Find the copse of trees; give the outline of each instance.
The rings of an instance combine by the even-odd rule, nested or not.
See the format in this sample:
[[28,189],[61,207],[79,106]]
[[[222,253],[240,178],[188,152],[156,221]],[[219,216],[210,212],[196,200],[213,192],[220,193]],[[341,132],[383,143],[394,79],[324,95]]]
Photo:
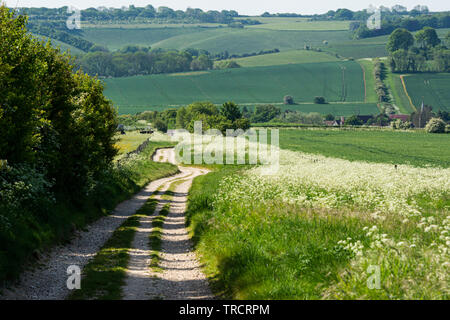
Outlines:
[[[91,75],[97,75],[107,77],[118,77],[138,75],[143,75],[167,73],[206,70],[213,68],[213,63],[209,56],[205,54],[195,50],[175,51],[177,50],[166,51],[159,49],[151,50],[149,48],[134,46],[128,46],[118,51],[112,53],[104,50],[97,50],[88,53],[78,58],[77,63],[82,70]],[[200,54],[198,57],[192,54]]]
[[217,129],[224,133],[225,133],[227,129],[241,129],[245,131],[250,127],[250,123],[248,119],[243,118],[242,114],[238,106],[232,102],[226,102],[219,108],[210,102],[196,102],[186,107],[178,108],[176,115],[176,128],[183,128],[189,130],[190,132],[194,132],[194,123],[197,121],[202,121],[202,130]]
[[[389,54],[389,63],[393,72],[426,72],[430,71],[439,72],[446,72],[450,71],[450,50],[443,46],[435,30],[429,27],[426,27],[416,33],[415,38],[407,29],[397,29],[393,31],[388,40],[386,48]],[[414,47],[415,41],[420,47]],[[432,61],[432,63],[427,63],[427,61]]]

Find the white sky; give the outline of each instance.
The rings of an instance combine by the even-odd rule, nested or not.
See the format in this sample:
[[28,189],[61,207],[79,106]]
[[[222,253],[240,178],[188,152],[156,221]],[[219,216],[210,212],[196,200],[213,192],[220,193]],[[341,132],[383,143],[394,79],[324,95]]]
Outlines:
[[154,0],[54,0],[0,0],[6,3],[8,7],[53,7],[72,6],[81,9],[103,6],[110,7],[120,7],[132,4],[138,7],[142,7],[151,4],[155,7],[166,6],[176,10],[179,9],[184,10],[188,7],[196,8],[200,8],[204,10],[237,10],[240,14],[255,15],[259,15],[266,11],[273,13],[280,13],[284,12],[308,14],[320,13],[324,13],[331,9],[346,8],[353,10],[359,10],[367,8],[371,5],[376,6],[382,5],[388,7],[399,4],[411,9],[417,4],[426,5],[432,11],[446,11],[450,10],[450,0],[317,0],[313,1],[307,0],[168,0],[164,1]]

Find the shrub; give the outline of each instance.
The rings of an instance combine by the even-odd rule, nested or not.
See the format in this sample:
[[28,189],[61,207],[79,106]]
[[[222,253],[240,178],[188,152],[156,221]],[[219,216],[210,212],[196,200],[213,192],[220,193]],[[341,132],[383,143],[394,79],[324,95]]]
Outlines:
[[436,118],[431,118],[427,124],[425,128],[425,130],[429,133],[444,133],[446,128],[446,124],[445,123],[442,119]]
[[408,121],[405,122],[399,119],[396,119],[390,123],[392,129],[397,130],[406,130],[411,128],[412,127],[412,123]]
[[360,119],[355,115],[352,116],[345,120],[345,124],[347,125],[358,126],[363,124],[362,120]]
[[291,96],[288,95],[284,97],[284,104],[288,105],[292,105],[295,104],[294,100],[295,99]]
[[445,132],[448,133],[450,133],[450,124],[447,124],[445,128]]
[[168,128],[168,127],[167,123],[166,123],[160,119],[159,119],[155,121],[154,126],[157,130],[162,132],[165,133],[167,132]]
[[241,66],[236,61],[232,60],[227,60],[229,61],[221,61],[219,62],[215,65],[215,69],[223,69],[236,68],[240,68]]
[[326,102],[325,98],[320,96],[316,96],[314,99],[314,103],[317,104],[326,104]]

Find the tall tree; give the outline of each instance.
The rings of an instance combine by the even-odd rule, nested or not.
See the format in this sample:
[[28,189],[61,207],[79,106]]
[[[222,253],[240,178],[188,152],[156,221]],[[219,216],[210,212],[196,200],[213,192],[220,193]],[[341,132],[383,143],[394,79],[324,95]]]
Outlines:
[[242,118],[242,114],[239,108],[235,103],[231,102],[227,102],[223,104],[220,110],[220,114],[222,115],[229,120],[231,120],[233,122],[238,119],[241,118]]
[[400,49],[407,50],[414,44],[414,38],[412,34],[407,30],[402,28],[397,28],[399,29],[394,30],[390,36],[389,37],[388,42],[386,47],[387,51],[391,53]]

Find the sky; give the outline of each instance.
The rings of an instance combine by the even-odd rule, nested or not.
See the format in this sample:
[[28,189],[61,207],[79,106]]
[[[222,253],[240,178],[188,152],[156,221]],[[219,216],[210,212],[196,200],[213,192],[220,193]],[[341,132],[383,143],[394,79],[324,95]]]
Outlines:
[[267,11],[271,13],[284,13],[284,12],[305,14],[324,13],[330,10],[335,10],[339,8],[347,8],[353,10],[361,10],[367,8],[372,5],[377,7],[381,5],[388,7],[399,4],[411,9],[418,4],[427,6],[432,11],[450,11],[450,0],[317,0],[313,1],[305,0],[168,0],[164,1],[154,0],[0,0],[6,3],[8,7],[54,7],[71,6],[81,9],[104,6],[107,7],[120,7],[132,4],[138,7],[142,7],[150,4],[155,7],[166,6],[176,10],[180,9],[184,10],[189,7],[194,8],[200,8],[204,10],[235,10],[244,15],[259,15]]

